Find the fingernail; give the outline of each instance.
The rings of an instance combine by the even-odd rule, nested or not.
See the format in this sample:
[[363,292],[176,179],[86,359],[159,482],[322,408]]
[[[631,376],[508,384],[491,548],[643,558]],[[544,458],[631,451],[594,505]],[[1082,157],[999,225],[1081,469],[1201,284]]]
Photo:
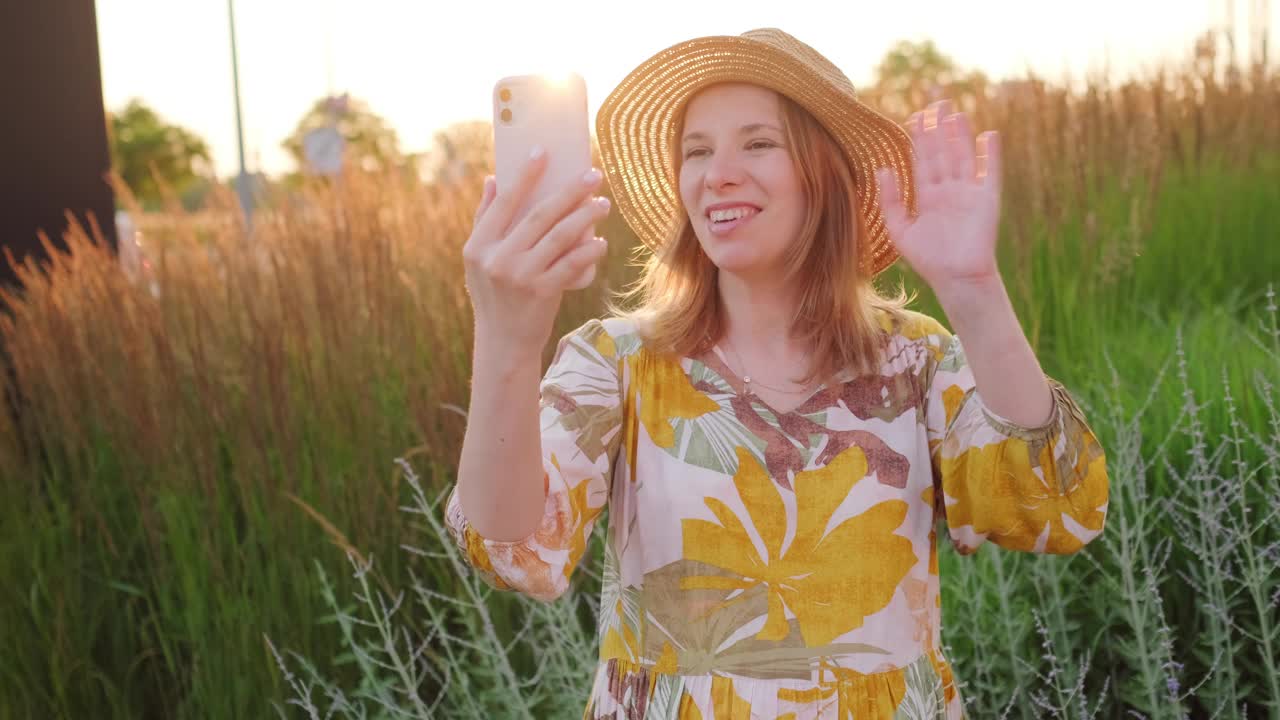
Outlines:
[[535,160],[541,158],[545,151],[541,145],[536,145],[531,148],[530,158]]
[[595,203],[603,210],[607,210],[612,206],[608,198],[602,196],[595,199]]
[[601,179],[601,173],[597,168],[593,168],[583,175],[583,183],[589,185],[593,184]]

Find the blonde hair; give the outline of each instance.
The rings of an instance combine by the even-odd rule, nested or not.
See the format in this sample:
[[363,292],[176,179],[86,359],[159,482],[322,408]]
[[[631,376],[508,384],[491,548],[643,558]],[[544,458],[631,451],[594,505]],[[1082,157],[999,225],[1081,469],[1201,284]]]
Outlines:
[[[879,371],[885,333],[878,314],[905,321],[904,308],[911,300],[900,285],[896,296],[882,296],[858,262],[861,240],[867,233],[862,216],[857,210],[857,183],[839,146],[809,112],[779,92],[783,130],[806,197],[806,214],[797,240],[785,251],[784,269],[787,280],[804,277],[790,335],[811,348],[813,361],[799,382],[824,381],[843,368],[852,369],[856,375]],[[725,329],[725,317],[717,291],[718,269],[700,247],[682,198],[663,245],[654,253],[641,246],[636,254],[645,256],[640,276],[630,289],[611,293],[620,300],[637,303],[627,310],[611,299],[604,301],[610,314],[634,319],[642,340],[653,352],[691,357],[707,350]],[[679,145],[684,119],[682,110],[668,144],[673,177],[679,177],[682,161]]]

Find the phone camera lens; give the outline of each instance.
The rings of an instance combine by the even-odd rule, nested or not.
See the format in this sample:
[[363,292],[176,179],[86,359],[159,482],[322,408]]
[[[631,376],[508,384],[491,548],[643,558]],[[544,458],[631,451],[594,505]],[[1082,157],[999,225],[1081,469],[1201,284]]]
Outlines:
[[512,112],[508,109],[504,108],[501,112],[501,118],[503,122],[510,122],[512,117]]
[[511,91],[507,88],[501,88],[499,95],[500,99],[504,102],[509,102],[511,98]]

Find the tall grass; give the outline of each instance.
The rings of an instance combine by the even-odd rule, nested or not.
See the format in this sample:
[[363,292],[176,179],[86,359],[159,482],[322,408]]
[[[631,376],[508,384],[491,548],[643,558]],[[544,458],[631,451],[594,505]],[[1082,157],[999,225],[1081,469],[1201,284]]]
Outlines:
[[[1203,407],[1196,402],[1185,371],[1192,359],[1177,341],[1169,353],[1177,378],[1163,372],[1145,386],[1146,401],[1130,407],[1116,393],[1090,411],[1099,432],[1114,440],[1108,447],[1113,484],[1108,536],[1091,552],[1068,556],[1038,556],[986,547],[967,558],[944,546],[944,637],[957,666],[969,717],[1119,718],[1273,717],[1280,697],[1280,634],[1276,621],[1280,600],[1280,542],[1274,536],[1280,512],[1280,404],[1267,402],[1271,436],[1248,432],[1241,422],[1227,381],[1222,383],[1230,431],[1210,437],[1203,436]],[[406,553],[452,568],[460,582],[447,593],[417,580],[391,595],[368,582],[372,562],[350,557],[359,586],[354,609],[337,600],[324,567],[316,568],[324,595],[338,621],[346,651],[361,661],[363,681],[343,687],[301,654],[271,649],[291,693],[276,709],[297,708],[301,717],[488,718],[577,717],[590,690],[595,640],[591,620],[596,616],[607,522],[598,524],[571,591],[554,605],[492,590],[467,567],[442,526],[447,488],[430,496],[408,461],[398,460],[407,481],[405,512],[416,518],[423,532]],[[1172,434],[1198,438],[1181,494],[1163,498],[1152,494],[1152,469],[1171,462],[1169,437],[1145,436],[1141,420],[1166,383],[1180,387],[1186,396],[1182,423]],[[1253,374],[1254,389],[1272,399],[1280,373],[1280,353],[1265,348],[1271,364]],[[1198,594],[1198,621],[1179,634],[1178,595],[1189,588]],[[407,607],[431,619],[426,636],[406,632],[400,616]],[[1271,304],[1268,323],[1256,337],[1276,338],[1280,311]],[[518,607],[516,627],[504,634],[495,630],[512,603]],[[1100,385],[1111,391],[1130,381],[1112,367]],[[517,673],[511,659],[535,654],[538,663]],[[1167,520],[1181,532],[1173,536],[1160,527]],[[434,659],[421,653],[428,646],[441,649]],[[1257,453],[1265,459],[1252,463],[1244,457]]]
[[[47,270],[24,269],[25,291],[1,318],[7,395],[21,398],[22,424],[0,412],[0,627],[5,628],[5,662],[0,664],[0,717],[262,717],[272,711],[326,714],[341,692],[351,717],[559,717],[580,710],[593,657],[599,534],[569,600],[549,607],[477,587],[440,536],[438,499],[448,489],[465,425],[472,329],[459,256],[478,197],[479,180],[421,185],[352,171],[341,189],[315,182],[300,193],[271,197],[246,234],[230,194],[217,194],[202,213],[171,212],[140,219],[155,276],[133,278],[86,228],[74,227]],[[1079,396],[1101,434],[1115,484],[1107,532],[1080,555],[1051,559],[988,551],[960,559],[943,546],[944,632],[974,717],[1206,716],[1280,718],[1275,668],[1277,592],[1280,340],[1271,285],[1280,275],[1280,129],[1277,74],[1259,68],[1242,75],[1196,65],[1116,88],[1098,79],[1080,96],[1031,78],[1021,90],[973,104],[975,126],[1000,129],[1006,150],[1001,268],[1041,362]],[[612,254],[593,288],[568,296],[556,328],[562,333],[598,312],[602,293],[633,280],[633,239],[616,216],[603,226]],[[921,291],[920,309],[946,318],[908,267],[885,276]],[[404,594],[395,612],[378,602]]]

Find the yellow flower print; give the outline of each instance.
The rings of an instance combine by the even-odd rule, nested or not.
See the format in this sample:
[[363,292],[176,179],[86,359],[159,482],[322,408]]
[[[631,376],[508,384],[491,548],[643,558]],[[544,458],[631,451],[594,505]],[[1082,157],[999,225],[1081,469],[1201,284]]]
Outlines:
[[[794,538],[783,555],[782,544],[790,521],[778,486],[747,450],[737,447],[739,467],[733,482],[750,518],[750,529],[725,503],[710,497],[704,500],[719,522],[687,518],[683,523],[683,556],[726,570],[737,577],[691,576],[681,582],[682,589],[711,588],[745,590],[764,583],[769,598],[767,623],[755,637],[764,640],[783,640],[790,631],[783,604],[794,614],[806,647],[821,646],[862,625],[865,617],[887,606],[897,586],[917,560],[909,539],[894,533],[906,517],[907,503],[896,499],[881,502],[827,530],[828,523],[855,484],[866,476],[867,462],[862,449],[854,445],[839,454],[823,468],[798,473],[793,481],[797,514]],[[766,555],[762,558],[752,540],[752,530],[763,542]],[[735,603],[741,593],[723,604]]]
[[613,359],[616,354],[616,344],[612,337],[606,332],[601,332],[595,341],[594,345],[597,351],[604,357],[608,359]]
[[676,716],[682,720],[703,720],[703,716],[694,699],[687,691],[683,691]]
[[[562,518],[557,525],[561,527],[582,528],[591,523],[603,512],[605,505],[592,507],[588,500],[588,494],[591,483],[589,478],[585,478],[573,486],[569,494],[572,517]],[[574,570],[585,553],[588,539],[586,533],[576,531],[566,534],[569,542],[569,556],[563,571],[566,579],[570,579]],[[553,536],[543,539],[545,547],[557,549]],[[559,470],[559,465],[554,453],[551,454],[552,461]]]
[[945,413],[945,425],[949,426],[959,410],[966,393],[957,385],[952,385],[943,390],[942,397]]
[[495,570],[488,552],[485,546],[483,537],[469,525],[465,529],[464,535],[470,563],[493,579],[495,587],[501,590],[508,590],[512,587],[502,579]]
[[644,425],[654,443],[660,447],[669,448],[675,445],[674,431],[670,422],[674,418],[692,419],[720,409],[719,404],[694,388],[683,368],[674,357],[652,353],[645,347],[628,357],[632,380],[628,390],[624,417],[634,420],[636,413],[636,398],[639,397],[639,419]]
[[712,677],[711,692],[714,718],[746,718],[751,717],[751,704],[739,695],[734,688],[732,678],[716,675]]
[[670,674],[678,672],[678,655],[672,644],[668,641],[664,640],[662,653],[655,665],[653,669],[654,673],[665,674]]
[[1085,543],[1065,526],[1063,516],[1069,516],[1089,530],[1101,530],[1106,516],[1101,507],[1107,500],[1106,464],[1100,452],[1090,452],[1088,446],[1097,442],[1090,436],[1086,436],[1077,443],[1085,448],[1079,452],[1076,467],[1066,469],[1083,482],[1067,496],[1058,493],[1060,467],[1054,460],[1052,441],[1045,444],[1038,460],[1046,481],[1031,471],[1028,443],[1016,438],[972,448],[954,458],[943,458],[943,477],[965,480],[949,483],[945,488],[948,497],[946,509],[948,523],[954,527],[972,526],[975,533],[999,536],[1001,545],[1014,550],[1032,551],[1047,527],[1048,535],[1043,552],[1063,554],[1078,551]]
[[[639,657],[639,644],[627,622],[621,622],[623,632],[619,634],[616,628],[610,627],[602,641],[600,651],[600,656],[606,658],[623,658],[633,662]],[[616,604],[614,611],[618,617],[622,617],[624,612],[622,602],[620,599]]]
[[[777,696],[780,701],[806,707],[817,706],[821,717],[837,717],[843,720],[860,720],[865,717],[874,720],[890,720],[894,717],[901,699],[906,693],[906,674],[904,668],[895,668],[869,674],[865,674],[851,668],[839,667],[825,657],[818,661],[819,679],[815,686],[802,690],[780,689]],[[795,717],[795,713],[788,713],[785,717]]]

